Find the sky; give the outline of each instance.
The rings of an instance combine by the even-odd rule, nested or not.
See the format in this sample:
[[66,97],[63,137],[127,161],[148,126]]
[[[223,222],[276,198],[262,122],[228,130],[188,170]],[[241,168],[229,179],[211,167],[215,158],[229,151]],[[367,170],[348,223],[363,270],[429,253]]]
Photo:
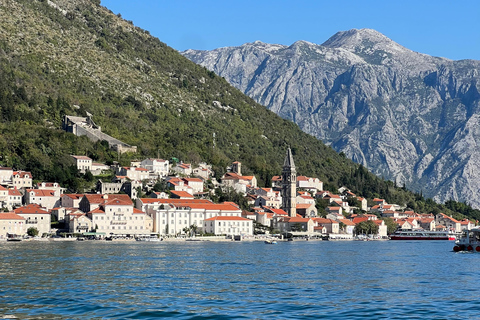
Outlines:
[[400,1],[380,0],[246,0],[238,1],[224,0],[101,0],[101,4],[116,14],[120,13],[123,18],[148,31],[163,42],[179,51],[190,49],[209,50],[221,47],[237,46],[258,40],[263,42],[290,45],[296,41],[303,40],[318,44],[322,43],[339,31],[368,28],[377,30],[401,45],[414,51],[455,60],[466,59],[480,60],[480,1],[476,0],[455,1],[451,0],[404,0]]

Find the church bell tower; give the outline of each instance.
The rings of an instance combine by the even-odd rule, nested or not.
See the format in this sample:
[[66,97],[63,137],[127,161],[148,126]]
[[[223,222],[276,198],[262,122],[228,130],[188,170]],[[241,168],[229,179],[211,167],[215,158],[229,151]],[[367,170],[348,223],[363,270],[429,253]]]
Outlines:
[[295,166],[290,148],[288,148],[286,157],[284,163],[282,173],[282,196],[283,210],[288,213],[289,217],[296,217],[296,179],[297,179]]

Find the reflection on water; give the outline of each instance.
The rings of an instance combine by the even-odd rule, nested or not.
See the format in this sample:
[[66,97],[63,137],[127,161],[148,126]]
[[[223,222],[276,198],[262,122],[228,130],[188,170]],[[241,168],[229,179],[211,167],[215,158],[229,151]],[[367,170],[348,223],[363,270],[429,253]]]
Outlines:
[[0,319],[5,315],[14,315],[21,319],[150,319],[168,317],[203,319],[246,318],[316,319],[322,317],[330,319],[401,319],[477,318],[480,301],[479,284],[476,275],[480,254],[457,254],[452,252],[453,243],[445,241],[422,242],[281,242],[275,246],[265,245],[261,242],[249,243],[202,243],[86,242],[57,243],[41,242],[0,243]]

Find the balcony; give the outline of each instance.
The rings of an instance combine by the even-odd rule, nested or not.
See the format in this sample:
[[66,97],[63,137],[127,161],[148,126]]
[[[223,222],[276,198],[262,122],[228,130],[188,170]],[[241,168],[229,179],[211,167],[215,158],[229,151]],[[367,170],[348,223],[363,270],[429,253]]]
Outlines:
[[111,225],[126,225],[127,223],[127,221],[111,221]]
[[36,220],[26,220],[25,223],[28,224],[38,224],[38,221]]

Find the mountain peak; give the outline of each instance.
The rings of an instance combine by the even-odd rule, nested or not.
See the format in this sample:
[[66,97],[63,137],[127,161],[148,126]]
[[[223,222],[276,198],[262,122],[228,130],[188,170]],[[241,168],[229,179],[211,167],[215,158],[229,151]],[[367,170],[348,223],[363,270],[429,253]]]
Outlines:
[[356,47],[366,44],[364,43],[377,44],[394,44],[398,46],[396,43],[381,33],[375,30],[371,29],[350,29],[352,30],[338,32],[322,44],[323,46],[330,47],[338,47],[349,48]]

